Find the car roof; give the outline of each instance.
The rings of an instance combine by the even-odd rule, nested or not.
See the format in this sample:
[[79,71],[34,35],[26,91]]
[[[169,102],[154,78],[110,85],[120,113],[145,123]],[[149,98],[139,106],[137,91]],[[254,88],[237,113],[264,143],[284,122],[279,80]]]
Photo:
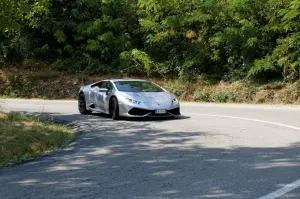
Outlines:
[[137,79],[107,79],[105,80],[101,80],[104,81],[110,81],[114,82],[121,81],[145,81],[147,80]]

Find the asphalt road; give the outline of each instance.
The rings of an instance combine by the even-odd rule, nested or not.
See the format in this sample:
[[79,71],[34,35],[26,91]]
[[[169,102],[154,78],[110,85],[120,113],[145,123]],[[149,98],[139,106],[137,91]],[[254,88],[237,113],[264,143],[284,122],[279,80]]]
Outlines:
[[55,152],[50,155],[0,172],[0,198],[56,198],[147,199],[157,199],[234,198],[238,199],[253,198],[271,199],[276,198],[300,198],[300,108],[239,105],[222,105],[182,104],[183,117],[175,120],[128,120],[114,121],[101,115],[83,116],[78,114],[76,101],[5,100],[5,111],[12,111],[50,114],[55,118],[68,124],[78,126],[82,134],[78,140],[63,150]]

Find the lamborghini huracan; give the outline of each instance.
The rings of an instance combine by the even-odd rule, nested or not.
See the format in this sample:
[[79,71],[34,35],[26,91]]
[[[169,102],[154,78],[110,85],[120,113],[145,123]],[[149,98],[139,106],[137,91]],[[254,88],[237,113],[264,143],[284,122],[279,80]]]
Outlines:
[[178,100],[175,95],[165,89],[150,81],[135,79],[110,79],[101,81],[81,87],[79,91],[78,100],[78,109],[81,114],[88,114],[95,112],[108,114],[115,120],[121,117],[172,117],[180,115],[180,105]]

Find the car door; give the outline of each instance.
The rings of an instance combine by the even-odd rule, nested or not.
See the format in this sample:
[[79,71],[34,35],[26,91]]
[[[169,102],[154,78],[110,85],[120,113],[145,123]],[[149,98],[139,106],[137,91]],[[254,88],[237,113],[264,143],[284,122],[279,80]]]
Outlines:
[[108,92],[104,93],[103,94],[103,104],[101,104],[101,108],[105,111],[103,112],[109,113],[109,101],[111,97],[114,92],[114,88],[113,84],[109,81],[106,81],[104,85],[104,88],[107,88]]
[[89,105],[94,105],[93,109],[94,108],[99,108],[98,106],[99,102],[98,101],[99,97],[102,97],[100,96],[99,95],[99,88],[101,88],[103,84],[103,82],[99,82],[97,83],[92,85],[90,90],[89,93],[89,104],[87,105],[91,106]]
[[107,88],[107,83],[108,82],[104,81],[99,85],[98,85],[96,89],[94,90],[95,94],[95,105],[96,109],[97,109],[102,112],[105,112],[104,106],[105,102],[104,101],[106,94],[106,92],[101,92],[100,89],[103,88]]

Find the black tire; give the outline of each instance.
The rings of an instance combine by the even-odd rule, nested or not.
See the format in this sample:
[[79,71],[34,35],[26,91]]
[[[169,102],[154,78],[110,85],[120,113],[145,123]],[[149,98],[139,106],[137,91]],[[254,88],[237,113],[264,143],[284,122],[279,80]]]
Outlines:
[[90,114],[92,112],[86,109],[86,104],[85,97],[84,93],[80,93],[79,95],[78,102],[78,108],[80,113],[86,115],[86,114]]
[[113,97],[110,101],[110,115],[113,120],[118,120],[120,118],[119,113],[119,107],[117,98]]

